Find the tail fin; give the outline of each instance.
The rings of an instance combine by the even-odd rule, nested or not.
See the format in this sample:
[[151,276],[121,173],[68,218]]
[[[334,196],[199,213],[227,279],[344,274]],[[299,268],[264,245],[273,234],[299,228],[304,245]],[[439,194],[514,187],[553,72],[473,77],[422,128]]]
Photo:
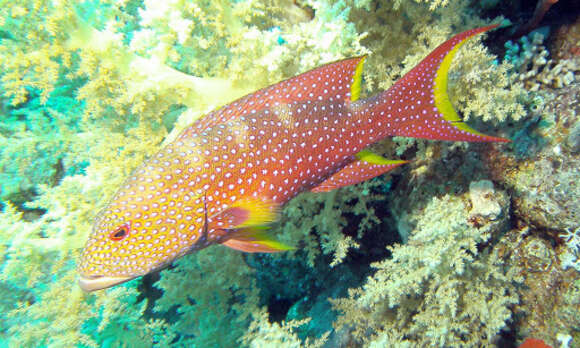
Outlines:
[[466,31],[455,36],[438,47],[393,86],[379,96],[380,100],[375,110],[385,117],[391,135],[406,136],[438,140],[484,142],[509,142],[510,140],[498,137],[488,136],[473,129],[463,122],[453,108],[447,93],[448,72],[453,58],[458,49],[470,38],[478,34],[494,28],[498,26],[498,24]]

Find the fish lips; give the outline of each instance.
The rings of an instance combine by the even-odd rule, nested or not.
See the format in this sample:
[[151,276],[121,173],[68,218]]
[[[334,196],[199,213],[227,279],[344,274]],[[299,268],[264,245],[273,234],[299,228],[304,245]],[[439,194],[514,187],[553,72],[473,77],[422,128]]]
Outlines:
[[121,276],[113,277],[96,275],[98,276],[85,276],[81,275],[79,279],[78,283],[81,289],[86,292],[90,292],[105,289],[128,281],[137,277],[135,276]]

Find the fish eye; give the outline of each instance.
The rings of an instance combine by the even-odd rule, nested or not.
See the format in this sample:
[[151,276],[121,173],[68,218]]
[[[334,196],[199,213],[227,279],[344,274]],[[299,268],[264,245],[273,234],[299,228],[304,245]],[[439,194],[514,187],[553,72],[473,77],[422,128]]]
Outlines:
[[110,239],[115,241],[119,241],[125,238],[129,233],[129,227],[125,224],[123,224],[113,231],[110,235]]

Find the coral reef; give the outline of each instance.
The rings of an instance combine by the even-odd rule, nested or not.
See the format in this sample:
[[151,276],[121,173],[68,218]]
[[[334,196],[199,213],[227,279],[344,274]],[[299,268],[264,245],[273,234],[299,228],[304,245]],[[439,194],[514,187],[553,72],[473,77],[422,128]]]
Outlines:
[[[514,281],[522,281],[515,275],[515,267],[505,272],[504,263],[490,246],[483,253],[478,250],[478,244],[488,243],[504,231],[509,211],[507,195],[494,189],[490,180],[470,183],[470,192],[462,197],[443,196],[439,199],[435,198],[422,209],[413,210],[402,217],[411,220],[415,227],[404,245],[391,247],[393,258],[373,264],[377,270],[361,288],[350,290],[349,298],[335,301],[336,308],[344,314],[337,322],[338,328],[354,326],[353,337],[355,344],[367,343],[371,346],[399,346],[403,345],[436,346],[468,346],[494,343],[495,336],[506,324],[511,315],[508,307],[518,302]],[[415,191],[412,196],[421,196],[421,192]]]
[[515,311],[522,313],[518,318],[519,337],[535,337],[540,338],[556,347],[558,336],[568,336],[573,338],[573,342],[578,342],[580,323],[577,315],[577,311],[580,301],[578,270],[568,269],[558,261],[557,255],[565,245],[554,250],[549,243],[527,228],[514,233],[509,238],[518,239],[515,244],[517,248],[505,246],[504,250],[511,254],[509,257],[511,262],[519,266],[524,280],[523,284],[526,290],[521,292],[520,303],[515,307]]
[[[206,2],[134,0],[102,1],[0,0],[0,213],[0,313],[0,346],[123,346],[252,346],[469,346],[513,344],[533,335],[555,346],[559,337],[573,345],[580,341],[579,308],[578,160],[580,132],[577,96],[579,92],[577,42],[559,33],[553,42],[533,36],[509,47],[506,59],[498,60],[478,37],[459,51],[451,69],[450,92],[453,105],[481,131],[511,137],[513,145],[446,143],[397,138],[374,145],[374,150],[388,158],[402,157],[413,162],[390,175],[325,194],[306,193],[289,202],[272,231],[282,242],[299,247],[297,251],[273,255],[249,255],[216,246],[183,258],[165,270],[106,291],[86,295],[77,287],[75,264],[94,217],[132,170],[193,120],[236,97],[327,62],[351,56],[369,54],[364,75],[366,95],[390,86],[429,52],[455,32],[491,23],[484,12],[499,6],[496,0],[480,6],[467,1],[397,1],[389,3],[367,0],[323,1],[214,1]],[[577,33],[577,24],[567,24],[565,33]],[[497,49],[504,42],[488,42]]]
[[557,88],[563,88],[570,85],[577,79],[576,75],[580,74],[580,56],[573,57],[556,61],[548,58],[549,54],[547,50],[542,44],[546,35],[538,31],[531,34],[531,41],[526,35],[519,40],[519,44],[515,44],[510,41],[506,42],[506,60],[510,61],[518,72],[517,78],[523,82],[529,91],[537,91],[542,84]]
[[514,211],[514,221],[519,229],[511,231],[503,238],[505,245],[502,249],[510,264],[514,264],[521,268],[525,286],[519,290],[520,302],[515,308],[517,314],[515,322],[519,338],[537,337],[552,345],[576,346],[579,340],[578,321],[578,296],[577,287],[579,279],[577,233],[579,217],[580,195],[577,183],[580,178],[578,171],[578,159],[577,130],[579,126],[577,97],[580,86],[576,77],[567,88],[557,88],[552,85],[542,84],[534,98],[541,101],[533,108],[530,118],[514,138],[514,154],[494,152],[490,154],[494,160],[488,162],[493,176],[510,194]]

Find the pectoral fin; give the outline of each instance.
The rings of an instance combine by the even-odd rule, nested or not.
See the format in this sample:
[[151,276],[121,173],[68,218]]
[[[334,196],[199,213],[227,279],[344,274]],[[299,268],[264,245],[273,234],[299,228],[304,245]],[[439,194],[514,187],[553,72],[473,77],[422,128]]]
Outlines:
[[233,249],[246,252],[252,253],[256,252],[267,253],[279,252],[283,251],[294,250],[295,248],[286,245],[273,239],[265,232],[266,228],[247,228],[232,232],[232,238],[231,238],[222,244]]
[[241,229],[251,227],[266,225],[276,220],[280,209],[279,204],[268,199],[255,198],[252,197],[248,198],[242,198],[220,213],[210,218],[210,228],[223,229]]

